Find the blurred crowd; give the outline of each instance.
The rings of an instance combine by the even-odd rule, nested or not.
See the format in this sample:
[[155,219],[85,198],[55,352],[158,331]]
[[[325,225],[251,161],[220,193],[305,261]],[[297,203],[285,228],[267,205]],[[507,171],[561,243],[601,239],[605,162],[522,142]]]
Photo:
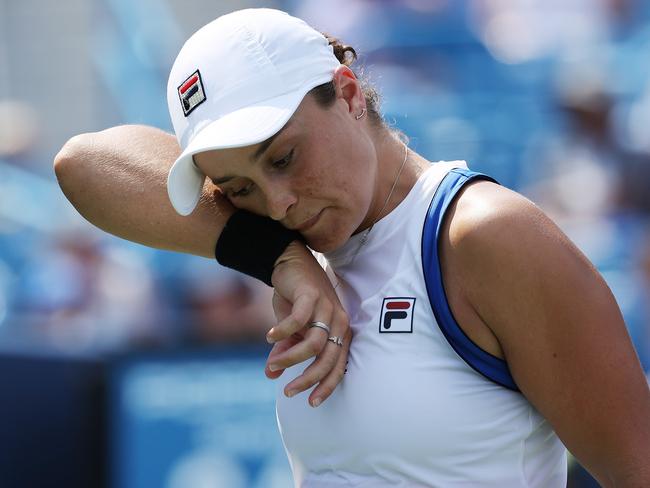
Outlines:
[[[163,95],[167,72],[182,39],[210,19],[240,6],[266,6],[283,8],[352,45],[359,53],[363,76],[380,89],[387,121],[409,135],[412,147],[430,160],[465,159],[473,169],[489,173],[508,186],[525,194],[552,216],[600,270],[616,296],[646,371],[650,369],[650,132],[650,6],[642,0],[429,0],[355,0],[248,2],[208,2],[95,0],[84,15],[89,72],[83,74],[94,87],[83,102],[95,104],[91,116],[74,118],[74,110],[53,121],[48,98],[30,96],[19,82],[31,83],[31,59],[20,55],[20,40],[9,34],[0,37],[0,142],[0,343],[4,349],[52,349],[64,352],[100,354],[136,348],[178,347],[212,343],[261,341],[274,320],[270,304],[271,290],[262,284],[200,258],[147,249],[101,233],[75,213],[60,192],[51,169],[52,158],[68,136],[121,123],[148,123],[170,130]],[[14,21],[37,2],[0,0],[0,30],[10,34]],[[54,101],[71,93],[51,93]]]

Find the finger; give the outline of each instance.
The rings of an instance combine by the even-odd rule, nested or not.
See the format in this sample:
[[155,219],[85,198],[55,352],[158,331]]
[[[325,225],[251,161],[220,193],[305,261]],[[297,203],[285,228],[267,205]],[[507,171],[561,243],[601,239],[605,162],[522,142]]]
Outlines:
[[[271,372],[278,369],[283,369],[302,362],[311,357],[318,355],[324,348],[330,332],[320,328],[307,328],[303,325],[299,332],[304,336],[303,340],[281,354],[276,356],[269,364]],[[321,299],[318,304],[313,313],[313,320],[318,320],[328,325],[331,321],[333,310],[332,303],[325,299]]]
[[344,377],[346,371],[350,346],[352,338],[352,333],[349,328],[344,337],[341,352],[338,356],[336,363],[326,376],[311,393],[308,402],[314,407],[318,406],[329,397]]
[[333,343],[329,341],[318,356],[316,360],[309,365],[303,372],[303,373],[285,386],[284,392],[287,397],[291,397],[310,388],[328,375],[337,364],[341,348]]
[[[294,334],[288,338],[275,343],[268,356],[265,368],[265,375],[270,379],[276,379],[283,373],[284,369],[280,369],[275,371],[270,370],[269,365],[276,356],[289,349],[299,342],[304,337]],[[272,303],[275,315],[277,320],[280,321],[286,317],[291,313],[291,303],[275,291],[272,298]]]
[[292,307],[291,303],[275,291],[274,292],[272,300],[272,304],[275,316],[277,321],[279,322],[285,318],[291,313]]
[[278,369],[285,369],[289,367],[303,362],[310,358],[318,355],[323,349],[327,340],[327,334],[322,329],[316,328],[311,328],[306,330],[304,339],[289,349],[277,356],[273,358],[269,365],[272,372]]
[[267,333],[267,340],[271,343],[287,338],[305,326],[307,322],[313,314],[316,302],[316,296],[309,293],[304,293],[297,298],[293,305],[291,314],[282,320]]
[[296,334],[290,337],[279,342],[275,343],[268,356],[265,368],[265,375],[271,379],[275,379],[279,377],[285,369],[274,370],[276,371],[271,371],[269,364],[273,361],[275,357],[281,354],[285,351],[289,349],[302,340],[302,338]]
[[[323,379],[328,376],[337,363],[342,352],[342,347],[335,344],[328,340],[326,344],[314,362],[306,368],[304,372],[289,383],[285,388],[285,394],[290,397],[299,392],[307,390]],[[349,329],[349,321],[346,313],[339,312],[333,315],[331,324],[332,334],[336,336],[344,336]],[[329,335],[322,334],[328,338]]]

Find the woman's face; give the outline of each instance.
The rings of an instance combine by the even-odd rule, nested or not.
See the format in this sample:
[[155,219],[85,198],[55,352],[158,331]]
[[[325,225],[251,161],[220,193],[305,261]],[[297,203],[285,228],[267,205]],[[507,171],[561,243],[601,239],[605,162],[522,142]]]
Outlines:
[[357,121],[354,116],[358,113],[343,97],[338,97],[333,105],[325,110],[307,95],[286,126],[272,138],[262,143],[242,148],[208,151],[194,156],[197,167],[209,177],[236,207],[275,219],[286,227],[300,231],[311,248],[321,252],[329,252],[342,246],[354,232],[369,225],[376,178],[377,156],[371,138],[363,128],[364,119]]

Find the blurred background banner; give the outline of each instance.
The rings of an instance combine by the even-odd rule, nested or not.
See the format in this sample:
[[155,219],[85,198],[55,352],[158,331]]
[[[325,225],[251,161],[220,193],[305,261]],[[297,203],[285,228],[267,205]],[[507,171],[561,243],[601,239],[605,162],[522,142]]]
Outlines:
[[[99,460],[112,486],[239,486],[272,486],[272,479],[285,486],[288,470],[273,418],[273,383],[263,378],[264,334],[273,323],[269,288],[207,260],[144,248],[106,235],[81,219],[60,192],[51,168],[54,155],[70,136],[121,124],[149,124],[171,131],[165,99],[167,73],[185,38],[218,15],[240,8],[265,6],[283,9],[353,46],[360,55],[359,71],[382,92],[385,118],[410,136],[411,147],[432,161],[458,158],[532,199],[556,221],[597,266],[616,295],[645,370],[650,370],[650,131],[650,3],[643,0],[339,0],[328,1],[70,0],[63,2],[0,0],[0,352],[17,371],[52,363],[78,370],[80,375],[56,377],[56,366],[42,368],[42,383],[68,380],[82,389],[98,381],[107,391],[102,416],[91,416],[98,403],[80,401],[78,414],[105,420],[106,447]],[[42,395],[55,395],[27,376],[2,384],[2,397],[22,401],[15,393],[25,386]],[[0,470],[8,469],[22,452],[0,452]],[[214,470],[233,475],[227,485],[210,482]],[[99,367],[96,378],[82,375],[89,362]],[[50,401],[40,401],[41,416],[48,419]],[[98,435],[77,440],[101,446]],[[198,472],[206,477],[184,484]],[[215,358],[204,350],[219,346]]]
[[111,486],[129,488],[167,487],[172,488],[200,487],[265,488],[286,488],[293,484],[282,444],[275,425],[275,385],[264,377],[264,351],[259,348],[251,349],[238,348],[227,351],[218,351],[134,356],[117,363],[111,374],[109,394],[111,407],[109,411],[111,475]]

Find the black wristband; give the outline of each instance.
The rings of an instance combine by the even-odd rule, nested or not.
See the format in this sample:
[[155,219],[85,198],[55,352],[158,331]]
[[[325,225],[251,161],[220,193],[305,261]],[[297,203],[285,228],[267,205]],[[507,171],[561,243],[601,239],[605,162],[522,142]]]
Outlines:
[[218,262],[223,265],[259,279],[272,287],[271,279],[274,264],[290,243],[295,240],[305,241],[300,233],[286,228],[276,221],[270,218],[261,216],[242,210],[237,210],[228,220],[217,242],[215,249],[215,256]]

